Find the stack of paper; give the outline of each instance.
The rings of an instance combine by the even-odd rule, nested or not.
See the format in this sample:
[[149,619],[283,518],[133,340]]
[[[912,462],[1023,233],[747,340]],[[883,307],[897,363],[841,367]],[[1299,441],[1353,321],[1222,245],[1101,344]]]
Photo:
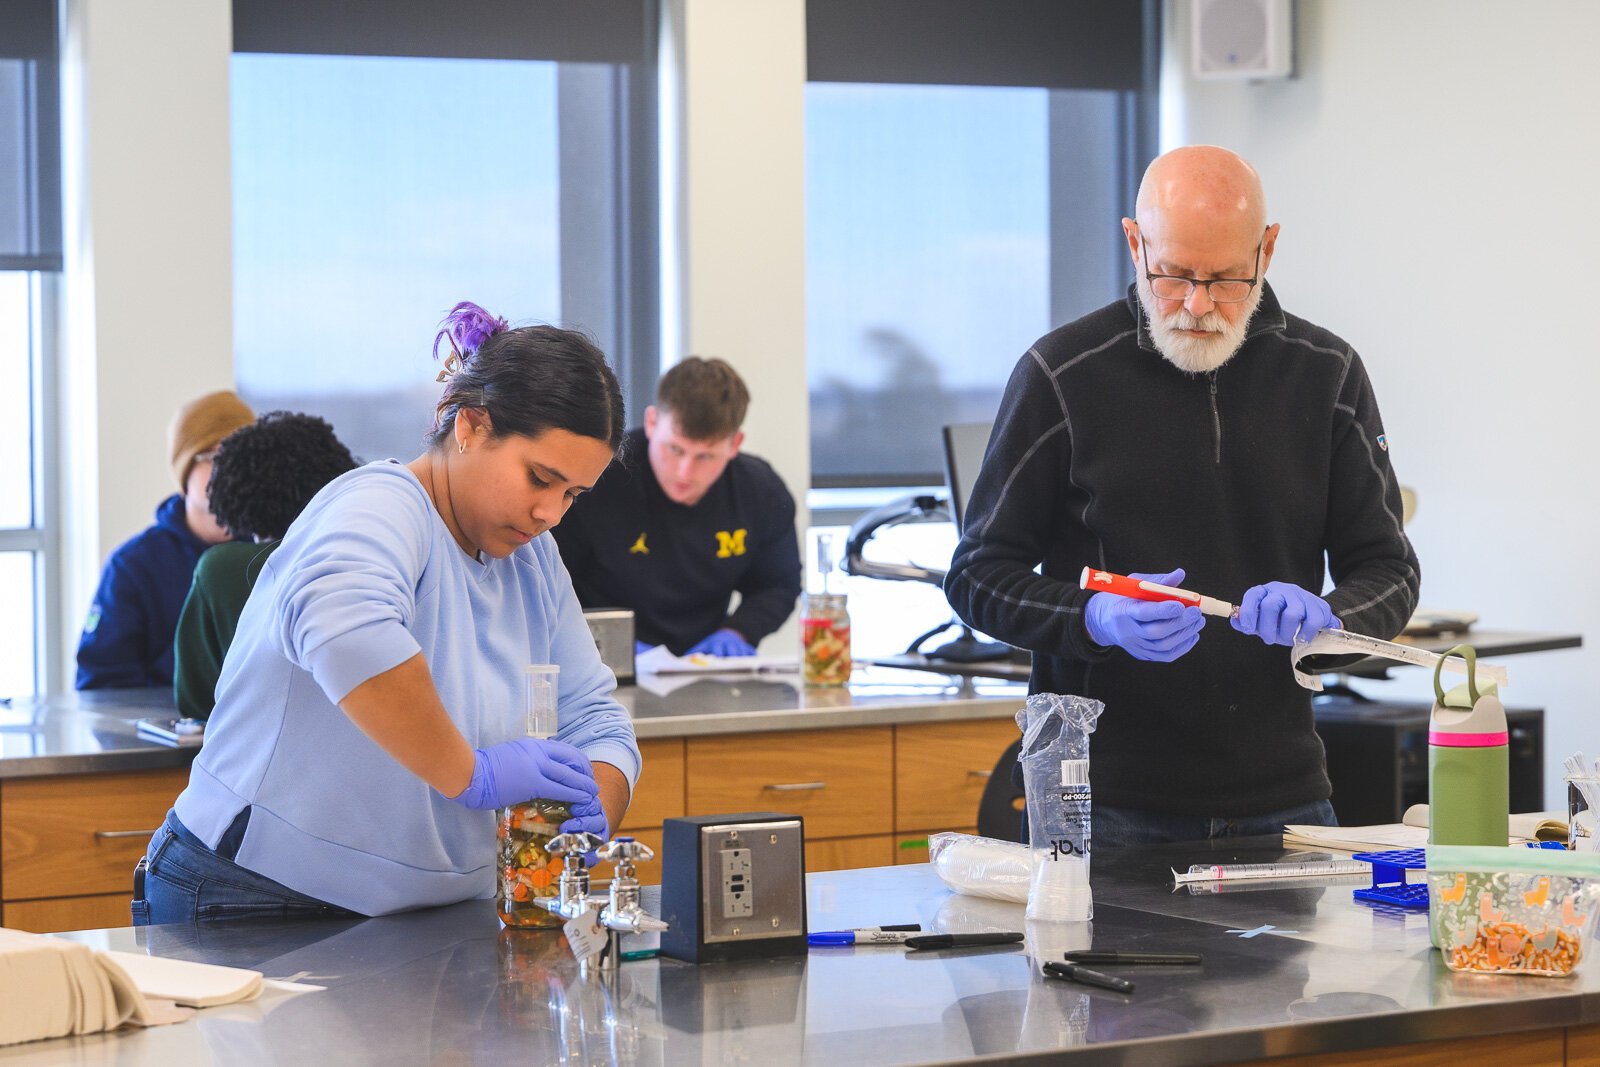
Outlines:
[[656,646],[639,654],[635,660],[635,671],[640,674],[703,674],[791,673],[798,671],[798,658],[794,656],[770,656],[758,655],[725,657],[699,653],[694,653],[680,657],[674,656],[666,646]]
[[85,945],[0,928],[0,1025],[0,1046],[37,1039],[102,1032],[130,1022],[148,1026],[153,1020],[151,1010],[143,995],[124,971]]
[[[1429,814],[1427,804],[1416,804],[1407,809],[1400,823],[1344,827],[1337,826],[1285,825],[1283,837],[1284,845],[1306,845],[1352,852],[1425,848],[1428,843]],[[1565,841],[1567,832],[1566,822],[1558,812],[1536,812],[1509,815],[1509,845],[1540,841]]]
[[186,1009],[253,999],[260,993],[263,978],[258,972],[120,952],[98,952],[79,942],[0,928],[0,1046],[34,1040],[107,1031],[126,1024],[149,1026],[179,1021],[193,1013]]
[[255,999],[261,992],[263,981],[261,973],[256,971],[138,954],[111,951],[104,953],[129,976],[146,997],[169,1000],[183,1007],[203,1008]]

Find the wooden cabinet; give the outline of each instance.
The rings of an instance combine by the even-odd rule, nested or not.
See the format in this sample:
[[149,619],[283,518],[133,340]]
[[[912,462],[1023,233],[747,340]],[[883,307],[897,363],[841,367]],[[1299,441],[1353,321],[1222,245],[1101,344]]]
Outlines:
[[816,872],[893,865],[895,840],[891,835],[874,835],[872,836],[808,840],[805,845],[805,867],[808,872]]
[[664,818],[683,816],[685,812],[685,742],[681,739],[656,739],[639,742],[643,767],[628,810],[621,824],[623,830],[660,827]]
[[[939,830],[972,832],[987,773],[1017,731],[1009,718],[867,727],[783,731],[642,740],[643,771],[619,831],[637,837],[660,855],[662,820],[683,815],[770,811],[798,814],[805,820],[808,870],[818,871],[926,861],[926,833]],[[0,780],[0,924],[40,932],[128,925],[132,868],[188,778],[188,769]],[[659,883],[660,858],[640,866],[641,882]]]
[[[660,853],[662,841],[661,825],[664,818],[683,816],[685,812],[685,742],[681,739],[652,739],[639,742],[642,760],[642,769],[628,810],[619,829],[620,833],[634,837],[652,849],[656,858],[637,866],[637,874],[641,884],[659,884],[661,867]],[[602,876],[609,878],[609,871],[601,871]]]
[[945,829],[974,834],[979,801],[996,760],[1018,733],[1010,718],[867,727],[690,737],[685,743],[685,812],[694,815],[772,810],[800,815],[806,822],[807,870],[816,871],[927,861],[927,833]]
[[128,925],[133,867],[189,777],[187,769],[0,780],[0,923],[14,928],[44,931]]
[[980,801],[997,759],[1019,734],[1015,723],[1006,719],[900,725],[895,727],[895,831],[950,830],[975,826]]
[[690,738],[687,742],[687,812],[691,815],[778,810],[803,817],[807,840],[885,834],[893,832],[893,732],[890,726],[831,730],[812,730]]

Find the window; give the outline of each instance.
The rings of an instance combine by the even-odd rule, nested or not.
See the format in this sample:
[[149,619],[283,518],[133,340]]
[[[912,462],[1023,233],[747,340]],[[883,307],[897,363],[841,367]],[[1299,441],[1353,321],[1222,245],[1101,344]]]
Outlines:
[[54,280],[61,269],[60,151],[56,8],[55,0],[13,0],[0,6],[0,472],[0,605],[0,698],[28,696],[45,689],[55,649],[60,596],[52,544],[54,529],[50,473],[53,448],[43,429],[54,396],[45,375],[54,303]]
[[[993,421],[1011,369],[1032,343],[1049,330],[1122,296],[1133,277],[1118,221],[1131,210],[1143,163],[1154,155],[1158,5],[1120,0],[988,0],[982,5],[963,0],[808,0],[807,173],[807,358],[811,421],[813,533],[843,534],[860,509],[942,485],[941,426]],[[894,655],[951,615],[941,590],[930,585],[855,577],[846,580],[858,657]],[[880,530],[866,550],[873,559],[945,569],[957,540],[953,525],[924,522]]]
[[1117,220],[1131,208],[1141,163],[1153,141],[1153,94],[1145,89],[1145,24],[1139,4],[1065,4],[1007,0],[996,5],[918,4],[915,19],[889,0],[813,0],[808,9],[811,84],[807,88],[807,358],[810,383],[813,485],[820,487],[940,484],[940,427],[947,423],[992,421],[1011,368],[1033,341],[1054,327],[1121,296],[1132,276]]
[[518,324],[537,320],[584,329],[596,338],[619,372],[631,412],[640,410],[656,376],[655,322],[653,31],[647,4],[604,0],[575,9],[563,4],[499,5],[483,0],[449,8],[402,3],[381,10],[347,6],[236,0],[232,95],[235,250],[235,359],[239,392],[259,411],[284,408],[323,415],[359,457],[409,459],[420,451],[438,389],[427,353],[438,321],[458,300],[472,300]]

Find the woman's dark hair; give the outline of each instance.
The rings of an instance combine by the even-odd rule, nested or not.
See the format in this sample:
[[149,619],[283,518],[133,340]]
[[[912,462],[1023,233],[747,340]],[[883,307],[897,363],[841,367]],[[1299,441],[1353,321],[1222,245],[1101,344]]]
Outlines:
[[474,304],[462,302],[445,319],[433,345],[436,358],[441,341],[448,341],[452,350],[440,378],[446,385],[436,407],[434,426],[424,439],[429,446],[437,446],[449,436],[462,407],[487,411],[493,438],[517,434],[533,438],[552,428],[605,442],[614,453],[621,443],[626,424],[620,385],[599,348],[583,334],[547,325],[514,328]]
[[336,437],[330,424],[317,416],[275,410],[226,436],[217,448],[209,484],[209,509],[221,525],[238,539],[281,539],[300,512],[329,481],[359,465],[349,449]]

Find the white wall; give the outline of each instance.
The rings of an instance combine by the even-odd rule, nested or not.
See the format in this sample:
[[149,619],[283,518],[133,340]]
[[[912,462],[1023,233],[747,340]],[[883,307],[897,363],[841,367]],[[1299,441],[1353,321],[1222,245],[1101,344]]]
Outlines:
[[63,419],[63,660],[57,686],[70,688],[72,654],[102,563],[115,546],[150,523],[157,503],[175,489],[166,459],[166,426],[175,407],[193,396],[232,385],[231,193],[229,176],[228,61],[231,50],[231,5],[211,0],[68,0],[64,83],[66,259],[62,376]]
[[[1418,514],[1409,529],[1423,565],[1423,605],[1478,611],[1482,627],[1584,632],[1600,596],[1595,397],[1600,390],[1600,347],[1582,331],[1596,299],[1577,279],[1600,240],[1595,174],[1600,173],[1600,129],[1588,114],[1600,91],[1592,44],[1600,35],[1600,6],[1580,0],[1511,5],[1495,0],[1299,0],[1297,78],[1254,84],[1194,81],[1187,73],[1190,4],[1168,3],[1162,145],[1209,142],[1237,149],[1263,172],[1272,218],[1284,224],[1271,279],[1288,309],[1337,331],[1361,353],[1375,385],[1400,478],[1419,492]],[[1600,651],[1591,648],[1507,659],[1512,676],[1507,702],[1547,708],[1546,806],[1564,806],[1559,760],[1577,747],[1600,756],[1600,718],[1596,712]],[[1415,675],[1393,686],[1421,696]]]
[[[672,0],[667,6],[667,49],[675,54],[676,71],[667,63],[664,89],[664,233],[673,253],[666,258],[664,365],[686,355],[724,358],[739,370],[752,392],[744,449],[772,463],[797,500],[799,528],[808,525],[805,494],[810,482],[809,411],[805,356],[804,102],[806,70],[804,0]],[[764,643],[764,651],[776,653],[796,648],[797,632],[794,618]]]

